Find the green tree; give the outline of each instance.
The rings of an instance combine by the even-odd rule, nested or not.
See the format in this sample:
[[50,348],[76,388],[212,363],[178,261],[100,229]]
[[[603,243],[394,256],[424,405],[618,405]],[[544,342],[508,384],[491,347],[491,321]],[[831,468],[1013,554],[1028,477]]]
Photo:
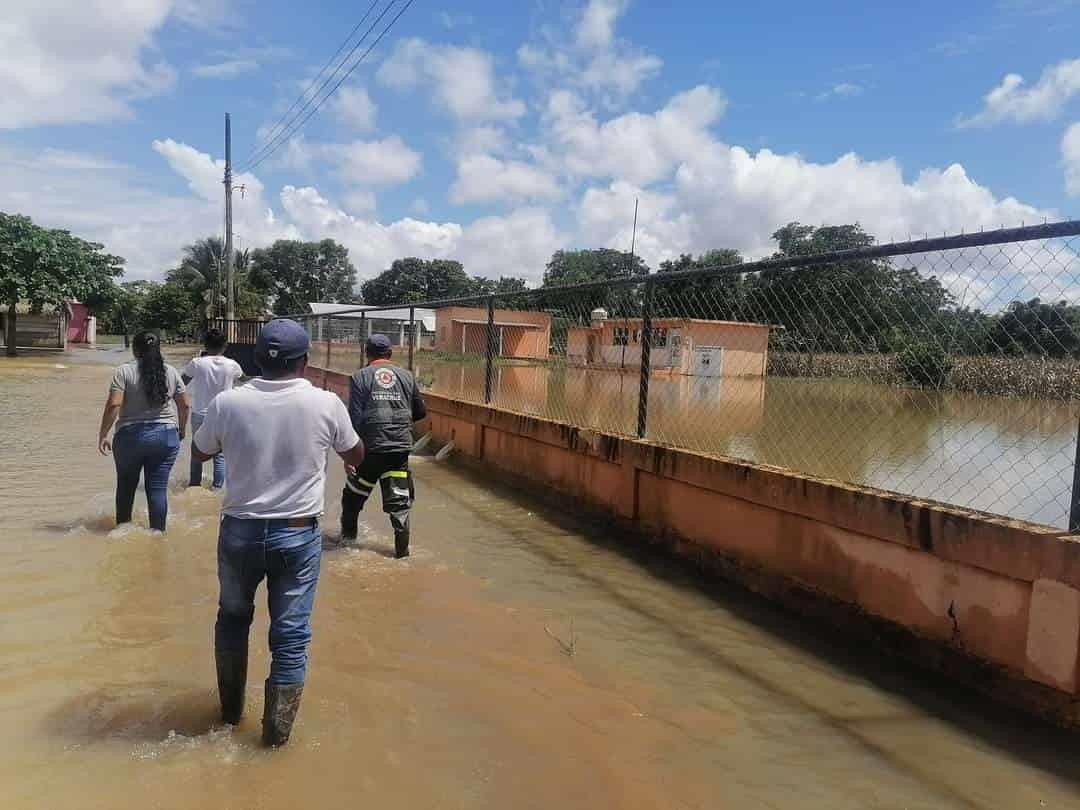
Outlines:
[[148,290],[142,303],[142,310],[138,328],[177,334],[193,334],[196,330],[200,317],[192,310],[188,291],[178,284],[173,283],[153,284]]
[[[924,277],[914,268],[896,268],[888,260],[850,259],[796,269],[766,269],[745,280],[746,319],[783,325],[788,331],[782,337],[791,348],[814,352],[880,352],[900,350],[914,336],[939,343],[946,339],[946,313],[953,300],[936,277]],[[858,225],[812,227],[792,222],[772,234],[779,248],[775,258],[788,258],[869,247],[876,241]]]
[[1080,356],[1080,307],[1073,306],[1064,301],[1051,303],[1035,298],[1028,301],[1015,301],[999,316],[992,337],[993,344],[1007,354],[1029,354],[1057,358],[1075,357]]
[[[545,288],[633,278],[645,278],[649,273],[649,268],[640,256],[611,249],[556,251],[546,266],[543,282]],[[587,322],[592,311],[597,308],[606,308],[612,316],[641,317],[641,288],[634,286],[623,286],[615,289],[601,287],[584,291],[550,293],[542,297],[541,305],[545,308],[559,311],[572,320],[583,323]]]
[[[743,303],[743,274],[732,272],[720,275],[675,282],[657,283],[655,293],[653,310],[656,315],[717,320],[738,320],[745,319]],[[732,249],[712,249],[696,257],[684,253],[676,260],[665,261],[659,266],[658,279],[663,278],[663,274],[702,269],[735,266],[744,263],[739,251]]]
[[[183,287],[191,299],[193,308],[199,311],[201,317],[221,317],[226,313],[227,299],[224,244],[219,237],[209,237],[185,246],[180,264],[166,273],[166,281]],[[234,286],[236,315],[241,318],[257,318],[262,316],[266,309],[266,294],[252,286],[250,278],[251,251],[234,251]]]
[[450,260],[425,260],[413,257],[394,260],[390,268],[362,285],[363,302],[371,305],[384,306],[413,303],[471,296],[477,294],[475,283],[465,272],[461,262]]
[[142,328],[146,322],[145,307],[146,300],[152,290],[161,285],[145,280],[137,280],[116,285],[112,295],[105,306],[94,310],[100,320],[98,325],[100,334],[121,334],[126,338]]
[[16,355],[16,306],[21,299],[29,302],[32,311],[41,311],[46,305],[61,306],[66,299],[100,300],[110,294],[114,278],[122,274],[123,259],[104,252],[104,245],[86,241],[63,230],[48,230],[35,225],[29,217],[0,212],[0,302],[8,304],[7,355]]
[[303,242],[292,240],[277,240],[269,248],[253,250],[248,279],[253,289],[269,296],[273,303],[273,311],[278,315],[306,312],[311,302],[357,303],[355,291],[356,271],[349,259],[347,248],[331,239],[325,239],[319,242]]
[[510,295],[527,291],[528,287],[526,281],[520,278],[503,276],[496,280],[479,276],[473,276],[473,294],[478,296],[489,295]]

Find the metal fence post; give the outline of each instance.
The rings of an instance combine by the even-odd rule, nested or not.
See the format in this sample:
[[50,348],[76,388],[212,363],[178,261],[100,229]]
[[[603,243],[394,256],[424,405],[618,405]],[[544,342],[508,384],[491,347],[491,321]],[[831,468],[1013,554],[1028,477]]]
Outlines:
[[651,278],[645,281],[645,289],[642,310],[642,321],[640,379],[637,428],[637,437],[646,438],[647,428],[649,389],[651,370],[651,357],[652,327],[651,314],[654,283]]
[[415,307],[409,307],[409,318],[410,322],[409,333],[408,368],[410,372],[414,372],[414,352],[416,337],[415,332],[416,328],[415,313]]
[[495,343],[496,339],[494,314],[495,310],[495,297],[489,295],[487,305],[487,335],[484,404],[490,404],[492,400],[494,373],[494,367]]
[[1071,499],[1068,528],[1070,534],[1080,534],[1080,424],[1078,424]]
[[330,370],[331,362],[332,328],[332,322],[327,315],[326,326],[327,326],[326,333],[326,369]]

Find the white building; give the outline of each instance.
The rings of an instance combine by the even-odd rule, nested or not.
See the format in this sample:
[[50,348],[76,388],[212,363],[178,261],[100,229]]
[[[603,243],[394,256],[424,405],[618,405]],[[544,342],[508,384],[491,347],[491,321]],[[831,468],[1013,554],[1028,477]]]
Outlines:
[[319,318],[312,325],[312,338],[317,341],[323,341],[329,338],[336,342],[362,342],[371,335],[377,333],[385,334],[394,346],[407,346],[410,332],[415,335],[415,348],[434,349],[436,326],[436,312],[432,309],[414,308],[412,315],[415,325],[415,331],[410,330],[410,308],[384,309],[354,304],[316,303],[308,304],[312,314],[334,316],[330,318]]

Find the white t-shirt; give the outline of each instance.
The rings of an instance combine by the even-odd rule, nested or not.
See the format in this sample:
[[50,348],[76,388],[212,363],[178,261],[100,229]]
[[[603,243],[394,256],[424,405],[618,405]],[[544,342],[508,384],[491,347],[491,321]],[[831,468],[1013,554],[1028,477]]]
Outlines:
[[226,490],[222,512],[229,516],[246,519],[275,519],[319,516],[323,514],[327,459],[330,450],[342,453],[353,449],[360,440],[351,423],[346,407],[337,395],[316,388],[305,379],[269,380],[257,378],[242,386],[222,393],[211,402],[202,425],[194,437],[195,445],[206,454],[224,453],[226,468]]
[[235,382],[243,376],[243,370],[238,363],[222,355],[208,355],[192,359],[182,371],[183,375],[190,378],[189,391],[192,398],[192,409],[195,414],[204,416],[210,403],[216,396],[224,391],[232,389]]

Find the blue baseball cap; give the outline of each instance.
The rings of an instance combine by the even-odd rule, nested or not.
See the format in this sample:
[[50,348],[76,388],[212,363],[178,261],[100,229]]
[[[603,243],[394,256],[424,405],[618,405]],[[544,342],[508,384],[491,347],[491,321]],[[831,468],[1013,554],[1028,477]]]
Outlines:
[[306,330],[296,321],[289,319],[275,319],[266,324],[261,330],[257,339],[255,349],[256,355],[276,360],[292,360],[302,357],[310,351],[310,339]]
[[377,333],[369,336],[366,343],[366,352],[369,354],[383,354],[393,348],[390,340],[386,335]]

